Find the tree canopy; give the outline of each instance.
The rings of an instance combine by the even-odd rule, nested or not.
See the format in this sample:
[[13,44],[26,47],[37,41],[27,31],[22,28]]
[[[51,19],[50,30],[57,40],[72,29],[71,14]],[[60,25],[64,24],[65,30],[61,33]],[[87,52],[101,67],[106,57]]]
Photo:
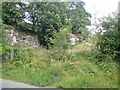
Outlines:
[[[85,9],[84,7],[85,3],[81,1],[82,2],[31,2],[28,4],[27,4],[20,2],[3,2],[2,4],[3,10],[2,8],[3,14],[2,12],[3,23],[6,24],[11,25],[20,30],[25,31],[31,31],[36,33],[37,31],[38,38],[40,42],[40,44],[46,46],[51,43],[50,40],[50,38],[54,38],[53,35],[54,31],[56,31],[58,32],[69,25],[70,26],[71,26],[72,33],[77,34],[79,38],[83,37],[82,38],[86,39],[89,34],[89,32],[87,28],[85,27],[88,25],[90,25],[90,20],[89,20],[91,16]],[[87,31],[87,34],[83,34],[86,33]]]

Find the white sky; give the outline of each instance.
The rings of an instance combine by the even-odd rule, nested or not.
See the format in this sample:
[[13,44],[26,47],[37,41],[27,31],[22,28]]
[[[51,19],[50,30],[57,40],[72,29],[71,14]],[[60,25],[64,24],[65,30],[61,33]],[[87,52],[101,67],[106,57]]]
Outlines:
[[[120,0],[83,0],[85,3],[85,8],[92,16],[91,21],[93,25],[94,22],[97,21],[97,18],[99,18],[109,15],[113,12],[118,11],[118,3]],[[89,30],[90,28],[93,33],[97,30],[92,30],[96,27],[93,26],[91,26],[90,25]],[[95,16],[96,17],[96,21],[95,18]]]
[[85,6],[86,10],[92,14],[97,14],[98,17],[100,17],[111,13],[115,11],[117,11],[118,7],[118,3],[120,0],[82,0],[85,2]]

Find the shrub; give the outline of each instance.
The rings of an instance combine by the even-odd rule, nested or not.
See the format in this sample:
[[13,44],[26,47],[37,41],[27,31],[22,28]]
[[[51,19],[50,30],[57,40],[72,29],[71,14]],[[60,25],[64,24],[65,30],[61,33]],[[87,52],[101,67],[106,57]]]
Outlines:
[[118,57],[120,53],[118,49],[119,47],[120,41],[119,43],[120,39],[118,38],[118,34],[119,34],[117,30],[118,30],[118,25],[117,18],[118,20],[118,16],[116,13],[112,16],[106,17],[103,18],[101,24],[102,26],[106,31],[103,33],[98,34],[99,41],[98,39],[97,44],[100,54],[100,57],[102,57],[106,59],[107,60],[114,60],[119,61]]
[[99,37],[101,37],[97,44],[98,44],[99,48],[100,55],[99,56],[99,57],[103,57],[104,58],[105,56],[106,60],[117,60],[117,55],[119,54],[118,47],[118,42],[117,31],[113,30],[115,31],[108,31],[104,33],[104,34]]
[[54,39],[51,39],[51,41],[53,44],[54,45],[50,48],[50,52],[48,53],[48,57],[49,57],[53,60],[60,60],[65,61],[73,59],[73,55],[69,54],[67,51],[67,49],[71,47],[70,44],[70,38],[68,34],[70,31],[70,26],[69,26],[65,28],[59,32],[55,34]]

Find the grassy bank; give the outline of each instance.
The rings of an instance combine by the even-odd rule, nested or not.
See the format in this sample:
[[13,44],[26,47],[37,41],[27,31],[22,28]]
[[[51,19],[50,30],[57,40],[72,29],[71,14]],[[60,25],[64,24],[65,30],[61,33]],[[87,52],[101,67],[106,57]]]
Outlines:
[[[67,60],[55,60],[54,57],[51,57],[52,54],[55,54],[54,50],[38,49],[26,49],[28,48],[22,49],[24,50],[18,53],[22,53],[14,60],[10,60],[6,61],[3,62],[2,74],[2,78],[8,79],[16,81],[23,82],[34,85],[41,86],[39,87],[46,86],[55,86],[61,88],[118,88],[118,73],[116,67],[118,65],[113,62],[114,63],[106,64],[104,63],[104,68],[103,68],[103,62],[98,62],[102,64],[98,64],[94,63],[94,60],[91,60],[92,58],[89,60],[88,56],[90,56],[89,52],[91,52],[91,50],[92,46],[88,43],[82,42],[84,43],[79,44],[71,49],[67,51],[72,57],[72,59],[67,59],[69,58],[69,54],[68,57],[65,53],[66,57],[62,58]],[[55,55],[59,55],[59,52],[58,54]],[[106,68],[108,69],[106,70],[107,69],[103,69]]]

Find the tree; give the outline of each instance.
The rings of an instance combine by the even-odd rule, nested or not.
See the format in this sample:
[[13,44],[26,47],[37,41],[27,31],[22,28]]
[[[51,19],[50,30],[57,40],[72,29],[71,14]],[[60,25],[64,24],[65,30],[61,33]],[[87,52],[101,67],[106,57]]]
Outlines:
[[69,4],[67,14],[68,12],[68,19],[70,22],[72,26],[72,32],[80,37],[84,38],[84,37],[83,33],[88,32],[88,28],[87,30],[86,26],[91,24],[89,19],[91,16],[85,9],[84,7],[85,3],[83,2],[70,2]]
[[3,23],[8,25],[12,25],[13,26],[18,27],[18,23],[23,21],[24,13],[24,9],[22,8],[25,8],[25,4],[20,2],[3,2],[2,5],[2,15]]
[[43,2],[39,3],[37,2],[33,2],[29,4],[27,8],[27,10],[29,14],[29,21],[33,22],[32,23],[33,30],[35,30],[39,32],[38,35],[40,43],[41,42],[40,44],[45,46],[49,46],[47,45],[50,44],[50,40],[49,40],[52,36],[53,38],[53,31],[57,30],[55,31],[59,32],[60,30],[66,22],[65,20],[66,16],[65,12],[62,6],[66,7],[64,5],[64,3],[60,3],[48,2]]
[[2,17],[3,15],[3,23],[6,24],[11,25],[18,29],[19,30],[33,33],[38,35],[38,37],[40,44],[47,47],[53,43],[50,42],[50,38],[54,38],[53,34],[54,34],[55,30],[57,33],[59,32],[64,28],[70,25],[72,26],[72,33],[73,33],[85,39],[89,36],[89,32],[86,26],[90,24],[90,20],[89,19],[90,15],[84,8],[84,2],[47,2],[31,2],[28,4],[20,2],[4,2],[2,6],[3,6],[3,12]]

